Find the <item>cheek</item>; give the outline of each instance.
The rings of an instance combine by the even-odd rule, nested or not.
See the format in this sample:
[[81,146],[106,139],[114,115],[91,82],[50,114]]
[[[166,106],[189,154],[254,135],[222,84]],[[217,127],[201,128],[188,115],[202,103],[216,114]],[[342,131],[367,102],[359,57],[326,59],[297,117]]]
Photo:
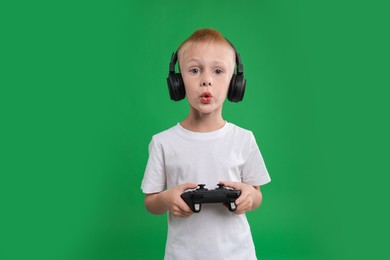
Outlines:
[[194,88],[189,87],[186,85],[185,84],[186,96],[189,101],[197,99],[199,94],[194,90]]
[[224,81],[222,85],[223,87],[220,88],[220,93],[223,94],[227,94],[228,92],[229,86],[230,88],[231,79],[230,77],[228,78]]
[[183,81],[186,92],[186,93],[190,93],[193,92],[194,86],[194,82],[187,79],[183,76],[182,77]]

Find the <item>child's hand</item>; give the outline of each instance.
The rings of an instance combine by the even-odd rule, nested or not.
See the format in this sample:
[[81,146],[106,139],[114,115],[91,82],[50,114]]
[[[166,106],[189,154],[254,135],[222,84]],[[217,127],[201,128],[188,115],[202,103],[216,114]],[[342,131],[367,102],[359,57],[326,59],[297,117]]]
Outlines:
[[260,206],[262,199],[262,195],[258,186],[256,187],[244,183],[234,182],[224,181],[220,181],[220,183],[226,185],[224,186],[228,187],[242,191],[240,196],[235,202],[236,206],[237,204],[237,209],[233,212],[237,214],[242,214],[248,211],[254,210],[255,209]]
[[161,195],[164,202],[167,208],[167,210],[171,212],[174,216],[179,217],[187,217],[191,216],[193,212],[190,208],[184,201],[181,197],[181,194],[186,190],[190,189],[194,189],[199,185],[191,183],[187,183],[185,184],[179,185],[172,189],[164,191]]

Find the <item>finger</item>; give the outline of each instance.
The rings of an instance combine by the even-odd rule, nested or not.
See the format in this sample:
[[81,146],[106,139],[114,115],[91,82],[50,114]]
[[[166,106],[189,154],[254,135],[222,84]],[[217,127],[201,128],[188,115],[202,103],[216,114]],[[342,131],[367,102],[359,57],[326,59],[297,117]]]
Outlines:
[[193,213],[191,212],[185,212],[187,213],[183,213],[183,217],[187,217],[186,218],[191,216]]
[[242,201],[240,198],[240,197],[236,199],[235,202],[235,203],[237,207],[241,205],[241,201]]
[[236,215],[241,215],[245,213],[245,211],[241,211],[237,210],[234,212]]
[[236,204],[236,206],[237,206],[235,211],[232,212],[237,215],[243,214],[242,213],[241,206],[240,206]]
[[172,211],[172,212],[174,216],[179,217],[188,217],[189,215],[189,213],[184,212],[179,209],[178,209],[174,211]]
[[192,211],[191,210],[189,211],[185,211],[181,210],[178,212],[178,216],[183,217],[188,217],[192,215]]
[[185,204],[184,206],[180,204],[181,205],[177,205],[173,208],[172,212],[175,216],[180,217],[189,217],[192,213],[192,212],[189,207]]
[[188,204],[183,200],[178,202],[177,201],[177,206],[180,211],[187,213],[192,213],[192,211]]
[[238,215],[240,215],[246,212],[247,210],[245,205],[237,205],[237,208],[235,212],[234,213]]
[[242,194],[235,200],[235,204],[238,206],[245,201],[246,201],[247,196],[245,195],[247,194]]
[[173,215],[177,217],[186,218],[190,216],[191,214],[180,211],[177,211],[173,212]]
[[183,213],[190,214],[192,213],[192,211],[188,205],[186,203],[184,206],[183,204],[181,208],[180,206],[180,209]]
[[240,183],[228,181],[221,181],[218,183],[223,184],[227,187],[233,188],[235,189],[239,189],[240,185]]

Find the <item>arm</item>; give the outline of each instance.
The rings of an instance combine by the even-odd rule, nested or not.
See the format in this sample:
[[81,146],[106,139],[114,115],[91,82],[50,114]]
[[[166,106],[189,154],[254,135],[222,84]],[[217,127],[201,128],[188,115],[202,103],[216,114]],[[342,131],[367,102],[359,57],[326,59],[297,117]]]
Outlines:
[[157,214],[158,215],[163,214],[168,211],[174,215],[178,217],[188,217],[193,214],[191,210],[187,205],[180,196],[185,190],[189,189],[193,189],[197,187],[197,184],[187,183],[178,186],[172,189],[163,191],[159,193],[146,194],[145,199],[145,206],[148,211],[153,214]]
[[257,208],[261,205],[262,199],[262,194],[259,186],[252,186],[244,183],[234,182],[221,181],[220,183],[224,184],[225,186],[233,188],[241,191],[241,195],[240,196],[235,202],[237,206],[237,208],[235,212],[237,214],[242,214],[248,211],[251,211]]

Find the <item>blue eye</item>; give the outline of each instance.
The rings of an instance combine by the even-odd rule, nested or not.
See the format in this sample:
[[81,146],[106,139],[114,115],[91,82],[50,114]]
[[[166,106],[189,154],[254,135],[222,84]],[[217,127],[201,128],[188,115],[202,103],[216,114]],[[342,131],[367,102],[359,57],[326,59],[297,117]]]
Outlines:
[[215,71],[215,75],[216,73],[218,75],[223,73],[224,72],[220,69],[216,69]]
[[192,74],[197,74],[201,71],[199,69],[195,68],[193,69],[191,69],[190,72]]

